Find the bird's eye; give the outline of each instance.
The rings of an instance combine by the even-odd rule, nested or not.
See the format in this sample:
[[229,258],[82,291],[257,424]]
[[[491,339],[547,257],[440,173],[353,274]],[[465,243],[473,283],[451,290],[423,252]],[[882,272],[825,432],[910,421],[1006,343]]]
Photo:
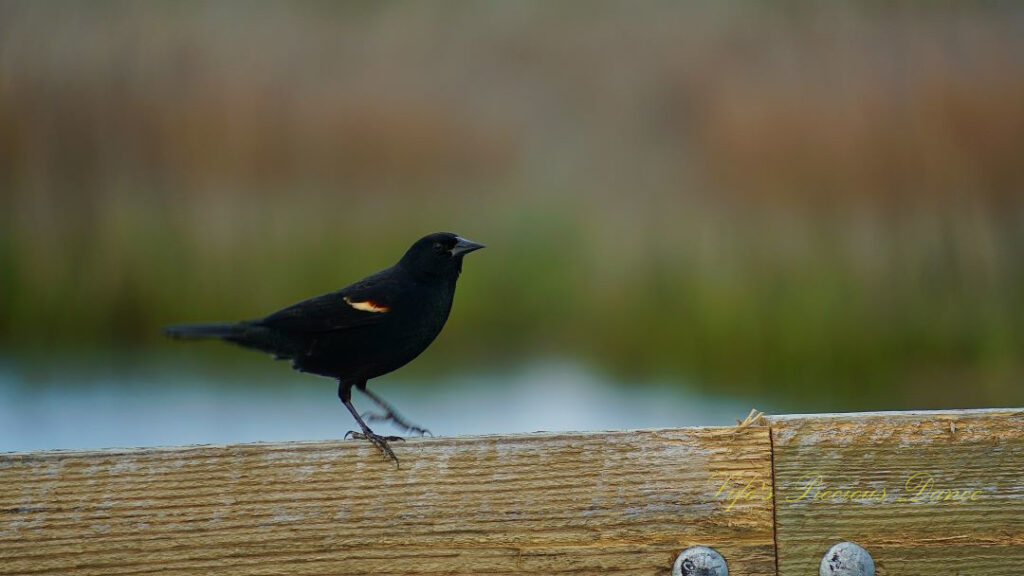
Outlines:
[[439,242],[434,242],[433,247],[434,251],[439,253],[444,251],[444,246]]

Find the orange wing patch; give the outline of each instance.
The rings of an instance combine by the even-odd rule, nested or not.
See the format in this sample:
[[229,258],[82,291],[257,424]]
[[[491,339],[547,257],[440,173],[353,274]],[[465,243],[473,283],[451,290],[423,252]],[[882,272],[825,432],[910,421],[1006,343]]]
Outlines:
[[376,303],[370,300],[362,301],[353,301],[347,296],[343,298],[345,302],[355,309],[368,312],[379,313],[385,313],[389,311],[389,307],[381,304]]

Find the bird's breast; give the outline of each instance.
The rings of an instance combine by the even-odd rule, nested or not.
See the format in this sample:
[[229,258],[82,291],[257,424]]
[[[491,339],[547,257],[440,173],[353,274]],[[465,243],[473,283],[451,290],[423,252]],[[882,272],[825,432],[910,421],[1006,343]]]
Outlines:
[[361,337],[350,342],[351,362],[370,367],[366,376],[370,378],[395,370],[419,356],[437,337],[447,321],[452,305],[452,293],[438,290],[422,292],[392,306],[383,321],[363,333]]

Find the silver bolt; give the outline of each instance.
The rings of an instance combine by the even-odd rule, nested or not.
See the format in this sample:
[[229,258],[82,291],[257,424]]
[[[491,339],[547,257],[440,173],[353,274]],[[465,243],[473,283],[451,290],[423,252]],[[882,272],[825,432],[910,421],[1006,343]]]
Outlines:
[[673,567],[672,576],[728,576],[726,561],[719,553],[712,549],[704,546],[695,546],[683,550],[678,556]]
[[875,569],[873,559],[865,549],[853,542],[840,542],[829,549],[822,558],[819,569],[819,576],[875,576]]

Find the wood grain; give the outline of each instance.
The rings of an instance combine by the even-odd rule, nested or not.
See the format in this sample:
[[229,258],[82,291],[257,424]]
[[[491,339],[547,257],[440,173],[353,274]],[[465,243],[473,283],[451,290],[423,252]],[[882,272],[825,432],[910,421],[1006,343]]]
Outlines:
[[61,574],[87,575],[198,574],[210,575],[329,574],[457,575],[468,574],[580,574],[667,575],[678,551],[692,544],[711,544],[727,558],[731,576],[775,574],[771,500],[741,499],[731,506],[717,486],[728,475],[770,479],[770,440],[767,428],[752,428],[736,434],[730,429],[693,429],[414,440],[395,446],[403,467],[397,470],[363,441],[78,452],[58,452],[0,455],[0,573],[24,575]]
[[[874,558],[879,576],[942,574],[954,575],[1017,576],[1024,573],[1024,409],[939,412],[851,414],[771,417],[779,576],[815,575],[824,550],[840,540],[852,540],[865,547]],[[812,498],[817,488],[804,497],[807,483],[820,474],[823,490],[862,490],[860,495],[833,494],[823,501]],[[976,499],[956,502],[940,491],[936,502],[927,493],[937,490],[965,490]],[[922,494],[920,487],[930,476],[932,483]],[[863,492],[875,489],[874,499]]]

